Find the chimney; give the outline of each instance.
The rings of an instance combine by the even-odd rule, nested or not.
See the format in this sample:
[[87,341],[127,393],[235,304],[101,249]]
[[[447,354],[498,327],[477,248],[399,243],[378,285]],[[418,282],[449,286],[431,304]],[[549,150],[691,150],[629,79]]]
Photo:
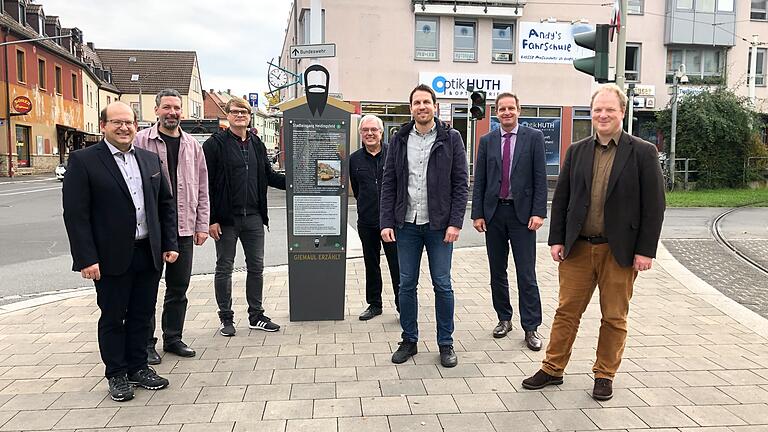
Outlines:
[[230,94],[231,96],[231,89],[227,89],[227,94]]
[[95,48],[95,46],[93,42],[87,42],[87,46],[92,50],[96,49]]
[[210,89],[209,92],[210,93],[214,93],[214,89]]

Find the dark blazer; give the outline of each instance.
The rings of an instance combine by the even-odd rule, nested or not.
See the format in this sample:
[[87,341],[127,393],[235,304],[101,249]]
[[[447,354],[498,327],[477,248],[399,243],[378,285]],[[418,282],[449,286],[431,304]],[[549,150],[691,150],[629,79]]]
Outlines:
[[[527,224],[531,216],[547,217],[547,190],[544,139],[543,133],[539,130],[520,125],[518,129],[516,143],[513,155],[510,181],[511,197],[514,201],[517,218],[521,224]],[[502,133],[500,128],[481,137],[475,167],[471,219],[484,218],[488,224],[494,216],[498,202],[502,176],[502,159],[501,155]]]
[[[73,262],[72,271],[78,271],[98,262],[101,274],[110,275],[120,275],[128,270],[132,259],[136,226],[135,208],[126,183],[104,140],[97,144],[70,154],[63,189],[64,220],[69,240]],[[177,240],[177,220],[175,204],[166,179],[161,172],[159,157],[154,153],[135,147],[135,154],[141,173],[149,238],[155,269],[160,271],[163,265],[162,253],[168,251],[178,251]]]
[[[432,147],[428,162],[427,175],[429,226],[431,230],[444,230],[451,226],[462,229],[468,196],[468,172],[465,146],[458,131],[436,118],[436,140]],[[400,128],[390,142],[383,173],[380,203],[380,229],[402,227],[405,221],[408,199],[408,180],[409,170],[407,158],[407,144],[409,135],[416,123],[412,121]]]
[[[665,199],[662,174],[655,145],[622,131],[609,179],[604,208],[604,235],[617,262],[624,267],[632,266],[635,254],[655,258],[665,210]],[[591,136],[571,145],[567,151],[553,199],[550,224],[549,245],[561,244],[565,246],[564,254],[566,258],[577,239],[584,223],[590,202],[595,138]]]

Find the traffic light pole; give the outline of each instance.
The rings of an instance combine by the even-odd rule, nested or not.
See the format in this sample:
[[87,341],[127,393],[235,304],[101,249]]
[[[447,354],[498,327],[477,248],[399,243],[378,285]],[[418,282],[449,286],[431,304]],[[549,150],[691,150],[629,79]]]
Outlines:
[[627,42],[626,27],[628,0],[620,0],[620,28],[616,29],[618,34],[616,60],[616,76],[615,78],[616,84],[620,89],[624,89],[625,75],[626,49],[626,40]]

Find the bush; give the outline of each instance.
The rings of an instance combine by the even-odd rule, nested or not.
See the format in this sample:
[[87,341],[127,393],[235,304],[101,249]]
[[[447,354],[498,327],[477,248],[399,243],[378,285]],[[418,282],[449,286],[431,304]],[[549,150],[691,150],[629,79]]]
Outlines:
[[[676,158],[695,158],[698,171],[697,187],[705,189],[740,187],[744,187],[744,163],[747,157],[765,155],[765,149],[759,142],[759,132],[764,126],[759,117],[751,110],[748,98],[739,96],[724,88],[683,97],[679,100],[677,114]],[[657,112],[656,126],[664,133],[666,151],[669,151],[671,124],[671,103],[665,110]]]

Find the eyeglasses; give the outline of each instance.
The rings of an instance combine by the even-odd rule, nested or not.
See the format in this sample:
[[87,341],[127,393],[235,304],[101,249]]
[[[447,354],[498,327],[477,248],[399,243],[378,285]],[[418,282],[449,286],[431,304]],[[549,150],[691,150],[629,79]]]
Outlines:
[[374,134],[379,132],[382,131],[378,128],[361,128],[360,131],[362,134],[366,134],[370,133]]
[[107,120],[107,122],[117,128],[120,128],[124,126],[127,127],[131,127],[135,124],[133,120],[129,121],[125,120],[117,120],[113,119],[111,120]]
[[250,115],[250,111],[246,110],[240,110],[234,109],[236,110],[231,110],[230,109],[229,114],[232,114],[234,116],[248,116]]

